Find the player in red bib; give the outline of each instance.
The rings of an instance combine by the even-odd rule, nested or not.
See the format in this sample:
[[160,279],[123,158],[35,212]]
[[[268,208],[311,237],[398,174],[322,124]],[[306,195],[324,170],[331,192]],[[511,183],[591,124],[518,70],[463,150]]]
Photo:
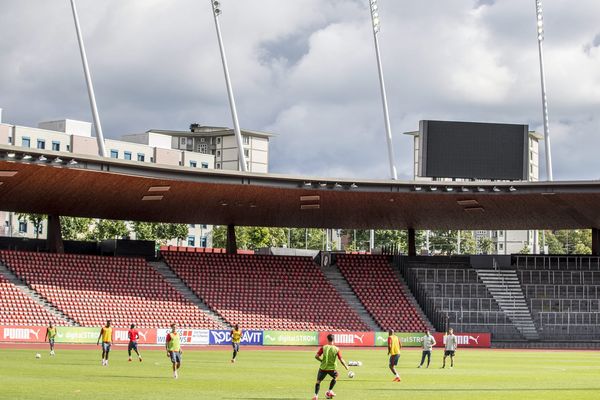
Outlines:
[[138,351],[137,342],[139,338],[139,332],[135,329],[135,325],[131,323],[130,329],[128,332],[129,341],[128,348],[128,354],[129,356],[128,361],[131,362],[132,360],[131,355],[131,351],[134,350],[137,355],[140,362],[142,362],[142,358]]

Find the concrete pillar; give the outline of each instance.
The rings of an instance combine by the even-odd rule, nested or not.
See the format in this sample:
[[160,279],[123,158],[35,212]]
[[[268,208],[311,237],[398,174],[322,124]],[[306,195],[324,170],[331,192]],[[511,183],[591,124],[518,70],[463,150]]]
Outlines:
[[61,226],[60,221],[60,216],[56,215],[48,215],[47,240],[47,248],[49,252],[53,253],[57,253],[61,254],[64,253],[64,246],[62,238]]
[[408,256],[415,256],[417,255],[416,248],[416,233],[415,229],[409,227],[408,232]]
[[227,254],[237,254],[237,243],[235,229],[235,225],[231,224],[227,226],[227,246],[226,250]]
[[600,256],[600,229],[596,228],[592,228],[592,255],[596,256]]

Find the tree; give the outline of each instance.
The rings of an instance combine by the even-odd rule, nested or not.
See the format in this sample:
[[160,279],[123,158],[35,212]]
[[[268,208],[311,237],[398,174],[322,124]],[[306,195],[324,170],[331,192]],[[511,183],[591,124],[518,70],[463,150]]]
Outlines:
[[519,252],[519,254],[525,255],[530,254],[530,249],[528,245],[524,245],[524,246]]
[[133,231],[136,235],[136,239],[141,240],[149,240],[158,242],[160,244],[166,244],[169,240],[176,239],[179,241],[186,239],[189,231],[187,224],[158,223],[137,222],[133,222]]
[[111,239],[115,239],[122,238],[128,236],[130,232],[125,222],[118,220],[110,220],[98,219],[95,223],[92,229],[88,234],[86,238],[88,240],[95,241],[99,241]]
[[64,217],[60,216],[61,228],[61,233],[64,240],[85,240],[89,235],[91,223],[94,221],[90,218]]
[[437,251],[442,254],[448,255],[455,254],[457,249],[457,240],[458,238],[457,231],[432,231],[430,237],[431,254]]
[[493,254],[494,252],[495,247],[494,246],[494,242],[488,237],[483,237],[479,239],[478,244],[479,249],[480,253],[485,254]]
[[17,218],[22,221],[28,221],[34,226],[35,236],[36,239],[39,239],[39,234],[42,229],[42,225],[43,221],[47,219],[47,216],[43,214],[25,213],[18,213]]
[[477,254],[477,243],[475,239],[473,231],[461,231],[461,253],[465,255],[470,255]]

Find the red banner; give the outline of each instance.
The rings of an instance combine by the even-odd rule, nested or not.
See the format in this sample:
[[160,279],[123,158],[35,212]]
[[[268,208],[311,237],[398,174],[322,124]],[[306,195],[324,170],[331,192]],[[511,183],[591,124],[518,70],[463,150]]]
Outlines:
[[46,331],[46,327],[34,326],[0,326],[0,342],[17,342],[40,343],[44,341]]
[[370,347],[374,346],[375,342],[375,332],[319,332],[319,344],[323,345],[327,344],[327,335],[331,333],[334,335],[334,345],[341,347],[347,346],[352,347]]
[[[491,333],[454,333],[457,338],[458,348],[491,348]],[[437,343],[435,347],[444,347],[445,341],[444,333],[432,333]]]
[[[137,329],[139,335],[138,344],[157,344],[157,329]],[[113,339],[116,344],[129,343],[128,330],[129,329],[115,328],[113,334]]]

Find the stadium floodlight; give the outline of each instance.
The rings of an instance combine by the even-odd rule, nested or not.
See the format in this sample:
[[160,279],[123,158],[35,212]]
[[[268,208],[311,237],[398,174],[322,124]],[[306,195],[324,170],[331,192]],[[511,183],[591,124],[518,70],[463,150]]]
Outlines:
[[509,189],[510,193],[511,192],[517,191],[517,190],[514,186],[510,186]]
[[430,191],[433,192],[437,191],[438,189],[437,187],[433,186],[431,188],[430,186]]
[[15,158],[16,156],[17,155],[13,152],[9,152],[11,153],[7,153],[7,157],[10,158]]
[[75,159],[71,159],[68,164],[71,165],[77,165],[78,163]]
[[313,186],[312,185],[312,182],[304,182],[304,186],[309,187]]
[[461,187],[461,191],[464,192],[469,192],[470,190],[469,188],[465,187]]
[[354,189],[359,187],[358,186],[356,183],[355,183],[353,183],[349,186]]
[[342,188],[342,185],[340,183],[336,182],[334,186],[336,188]]
[[246,157],[244,153],[243,141],[239,123],[236,105],[231,82],[225,50],[218,18],[222,13],[221,3],[218,1],[210,0],[213,13],[216,31],[221,57],[225,78],[226,86],[233,123],[233,127],[238,149],[239,165],[241,171],[246,172],[247,168]]
[[38,159],[38,161],[43,162],[47,161],[47,158],[43,155],[41,155]]
[[452,187],[447,187],[444,189],[448,192],[453,192],[454,190],[454,188]]
[[477,187],[477,192],[485,192],[485,189],[482,187]]
[[397,180],[397,171],[395,165],[395,158],[393,148],[390,120],[384,79],[378,39],[378,35],[380,31],[380,21],[377,0],[369,0],[370,9],[373,31],[375,49],[378,71],[383,108],[385,129],[386,129],[386,137],[388,154],[391,177],[393,180]]
[[492,189],[493,192],[500,192],[501,190],[496,186],[495,185]]
[[53,161],[53,162],[59,164],[57,163],[61,163],[64,161],[58,157],[56,157]]
[[22,160],[31,160],[32,158],[32,156],[28,154],[25,154],[22,158]]
[[415,186],[414,189],[416,191],[422,191],[422,187],[420,186]]
[[322,182],[318,185],[321,187],[327,187],[327,183],[326,182]]
[[107,156],[102,128],[96,102],[94,90],[91,75],[89,69],[86,52],[81,31],[79,20],[75,3],[75,0],[71,0],[71,5],[76,31],[80,51],[88,93],[94,124],[98,146],[99,155],[103,157]]
[[553,173],[551,152],[550,131],[549,126],[548,105],[546,87],[546,82],[543,50],[544,32],[544,25],[542,0],[534,0],[536,5],[536,23],[538,47],[540,71],[543,118],[544,132],[546,165],[547,177],[548,181],[553,181]]

